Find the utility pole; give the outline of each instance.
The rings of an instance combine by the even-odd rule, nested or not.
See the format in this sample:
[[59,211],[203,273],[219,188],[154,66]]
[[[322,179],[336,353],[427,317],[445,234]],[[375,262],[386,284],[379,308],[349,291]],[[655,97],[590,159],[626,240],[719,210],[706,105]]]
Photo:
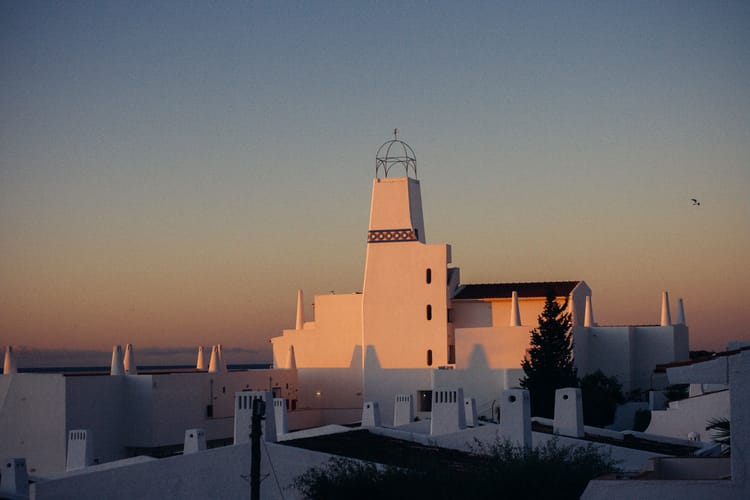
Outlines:
[[252,408],[251,431],[251,460],[250,483],[250,496],[251,500],[260,500],[260,474],[261,452],[260,446],[261,434],[261,422],[265,413],[265,403],[261,398],[253,399]]

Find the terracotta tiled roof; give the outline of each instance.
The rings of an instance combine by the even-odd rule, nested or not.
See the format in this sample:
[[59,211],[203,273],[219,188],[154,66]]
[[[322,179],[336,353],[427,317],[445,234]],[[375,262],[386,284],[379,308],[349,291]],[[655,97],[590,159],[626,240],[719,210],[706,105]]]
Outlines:
[[547,294],[550,290],[558,297],[567,297],[570,293],[581,281],[563,281],[559,282],[539,282],[517,283],[475,284],[462,285],[452,299],[455,300],[488,299],[491,298],[511,298],[513,290],[518,293],[519,298],[524,298],[537,297],[546,298]]

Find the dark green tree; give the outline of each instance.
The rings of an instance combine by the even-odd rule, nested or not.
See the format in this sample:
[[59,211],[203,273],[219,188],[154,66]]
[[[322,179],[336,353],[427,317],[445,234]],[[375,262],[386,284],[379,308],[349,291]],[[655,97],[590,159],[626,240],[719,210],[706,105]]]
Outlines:
[[573,347],[571,314],[566,312],[568,300],[561,305],[557,302],[552,291],[548,291],[544,309],[538,317],[538,327],[531,331],[530,347],[522,363],[525,376],[520,382],[522,387],[529,390],[532,415],[550,418],[554,417],[554,399],[555,389],[578,386],[577,374],[573,361]]
[[622,386],[618,381],[616,377],[609,377],[599,370],[595,372],[587,375],[580,379],[579,384],[581,389],[584,419],[584,424],[597,427],[605,427],[613,422],[617,405],[624,403],[625,399],[622,393]]

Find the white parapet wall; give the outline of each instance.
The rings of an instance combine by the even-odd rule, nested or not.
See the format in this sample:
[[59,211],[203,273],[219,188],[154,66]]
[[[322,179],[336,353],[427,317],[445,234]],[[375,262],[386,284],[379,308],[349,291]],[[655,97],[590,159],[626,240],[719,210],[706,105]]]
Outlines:
[[361,427],[377,427],[381,426],[381,419],[379,403],[376,401],[367,401],[363,403],[362,420]]
[[183,451],[184,454],[194,453],[208,449],[207,448],[206,441],[205,430],[201,428],[196,428],[192,429],[185,430],[185,435]]
[[85,468],[94,463],[93,450],[93,438],[91,430],[85,429],[78,429],[74,430],[70,430],[68,434],[68,444],[66,466],[67,471]]
[[528,390],[515,388],[503,391],[500,400],[500,436],[509,441],[514,445],[527,448],[532,446],[531,414],[530,409],[530,398]]
[[584,436],[584,426],[581,390],[578,388],[564,388],[555,390],[554,427],[553,433],[560,435],[579,438]]
[[413,395],[409,394],[399,394],[395,396],[394,413],[394,421],[393,425],[396,426],[406,425],[410,423],[414,420],[414,402]]
[[253,413],[253,407],[254,401],[259,400],[265,404],[265,412],[261,427],[264,440],[268,442],[277,442],[277,435],[272,403],[273,401],[273,396],[271,391],[242,391],[235,393],[234,437],[234,444],[246,443],[250,441],[251,426]]
[[430,434],[435,435],[447,434],[457,432],[466,428],[465,412],[463,407],[464,399],[462,388],[437,388],[433,390],[432,403],[432,416]]

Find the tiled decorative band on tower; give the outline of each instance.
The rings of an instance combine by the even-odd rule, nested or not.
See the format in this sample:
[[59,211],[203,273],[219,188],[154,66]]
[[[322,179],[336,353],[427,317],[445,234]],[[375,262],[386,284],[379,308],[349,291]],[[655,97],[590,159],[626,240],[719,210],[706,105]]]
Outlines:
[[410,228],[410,229],[377,230],[372,230],[368,231],[368,243],[388,242],[407,241],[417,241],[418,239],[415,229]]

